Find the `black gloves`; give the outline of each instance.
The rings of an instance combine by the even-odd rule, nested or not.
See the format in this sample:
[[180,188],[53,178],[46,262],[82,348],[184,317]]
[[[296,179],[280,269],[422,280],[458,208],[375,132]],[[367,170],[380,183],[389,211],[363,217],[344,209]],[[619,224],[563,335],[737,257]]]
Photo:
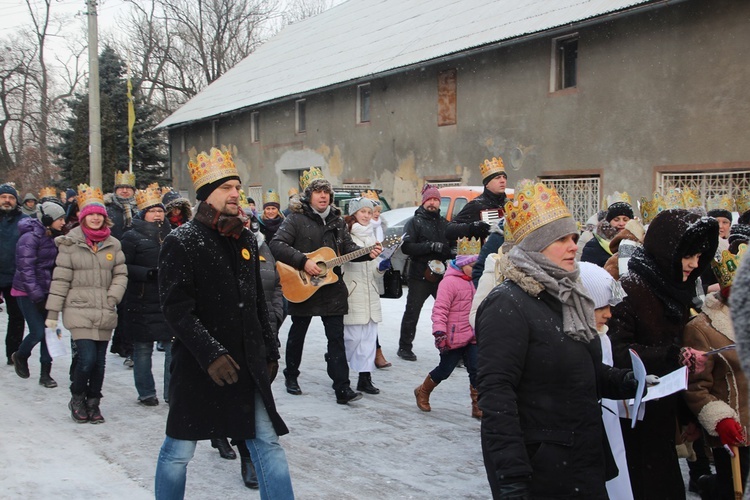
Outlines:
[[[632,370],[627,372],[622,382],[622,386],[623,392],[629,395],[626,397],[635,397],[636,392],[638,383],[636,379]],[[648,384],[645,385],[642,397],[645,397],[648,391],[647,387]]]
[[154,268],[155,269],[149,269],[147,272],[147,280],[152,281],[156,281],[158,276],[158,269]]
[[431,245],[431,251],[435,253],[443,254],[444,253],[447,246],[445,243],[439,242],[432,242]]
[[484,238],[488,236],[490,231],[490,226],[487,222],[481,221],[476,221],[470,224],[469,235],[475,237]]
[[500,498],[511,500],[530,500],[529,489],[529,483],[522,481],[500,484],[499,487]]

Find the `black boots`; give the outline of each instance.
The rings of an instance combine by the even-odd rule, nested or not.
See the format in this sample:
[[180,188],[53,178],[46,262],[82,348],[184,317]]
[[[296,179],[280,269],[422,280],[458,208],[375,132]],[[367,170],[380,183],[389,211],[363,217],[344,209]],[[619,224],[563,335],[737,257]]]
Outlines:
[[256,472],[252,463],[251,459],[248,457],[241,457],[241,475],[245,486],[251,489],[258,489],[259,485]]
[[30,377],[29,367],[28,366],[28,357],[20,356],[18,352],[16,352],[11,355],[11,359],[13,363],[15,370],[16,374],[20,377],[26,379]]
[[58,386],[57,382],[50,376],[51,368],[51,363],[43,363],[41,366],[41,371],[39,380],[39,384],[47,388],[54,388]]
[[417,356],[415,355],[411,349],[403,348],[399,348],[397,352],[398,357],[408,361],[415,361],[417,360]]
[[354,392],[349,386],[345,389],[340,391],[336,391],[336,402],[339,404],[348,404],[349,402],[356,401],[362,398],[362,392]]
[[73,420],[77,423],[86,423],[89,421],[89,417],[86,406],[85,394],[73,394],[68,406],[71,412],[71,416]]
[[99,406],[100,401],[100,397],[89,397],[86,401],[86,409],[88,413],[89,422],[93,424],[98,424],[106,422],[104,418],[101,414]]
[[212,447],[217,448],[221,457],[225,459],[233,460],[237,458],[236,454],[232,447],[226,438],[219,438],[215,439],[211,439],[211,443]]
[[302,392],[297,380],[297,377],[285,376],[285,383],[286,389],[289,394],[296,395],[301,395]]
[[370,372],[360,372],[357,386],[357,390],[364,392],[368,394],[379,394],[381,391],[372,384],[371,376]]

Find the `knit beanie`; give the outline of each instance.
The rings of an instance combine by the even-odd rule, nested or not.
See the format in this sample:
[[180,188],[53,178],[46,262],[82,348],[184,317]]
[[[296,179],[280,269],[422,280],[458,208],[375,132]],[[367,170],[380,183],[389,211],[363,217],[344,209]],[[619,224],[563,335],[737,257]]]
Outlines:
[[571,217],[564,217],[550,222],[532,231],[517,244],[518,247],[525,251],[540,252],[548,246],[559,239],[571,234],[578,234],[578,227],[576,221]]
[[456,256],[455,261],[456,266],[460,268],[464,266],[474,264],[478,259],[479,255],[473,254],[475,255],[460,255]]
[[422,199],[421,204],[424,204],[428,200],[434,198],[440,199],[440,194],[438,188],[429,184],[425,184],[422,190]]
[[106,208],[102,205],[93,203],[85,206],[80,211],[78,215],[79,220],[83,220],[88,214],[96,213],[107,217],[107,213]]
[[613,203],[608,207],[606,217],[606,221],[609,222],[616,217],[621,216],[626,216],[630,219],[634,218],[633,208],[627,203],[621,201]]
[[17,202],[19,201],[18,194],[18,193],[14,186],[8,183],[3,183],[5,184],[0,184],[0,195],[5,194],[10,194],[14,196]]
[[595,264],[588,262],[579,262],[579,276],[584,287],[593,301],[596,309],[612,304],[613,298],[612,288],[615,282],[612,276],[603,268]]
[[359,198],[354,198],[350,200],[347,211],[348,215],[352,216],[359,210],[363,208],[374,208],[373,201],[367,198],[361,197]]
[[731,212],[727,210],[723,209],[714,209],[707,212],[707,215],[714,218],[718,217],[722,217],[727,219],[731,222],[733,218]]
[[66,199],[70,199],[77,196],[78,194],[76,190],[72,188],[68,188],[65,192],[66,196]]
[[52,222],[65,216],[65,211],[63,207],[56,203],[47,201],[41,204],[40,208],[37,214],[37,218],[46,226],[49,226]]
[[196,194],[196,199],[201,201],[205,201],[212,192],[227,181],[234,180],[240,181],[239,176],[228,176],[230,177],[225,177],[204,185],[197,189]]

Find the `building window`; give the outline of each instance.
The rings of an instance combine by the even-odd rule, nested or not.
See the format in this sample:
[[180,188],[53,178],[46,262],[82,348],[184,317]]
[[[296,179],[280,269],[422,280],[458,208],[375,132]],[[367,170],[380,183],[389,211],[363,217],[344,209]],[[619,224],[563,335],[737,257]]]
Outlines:
[[457,121],[457,69],[452,69],[438,73],[438,126],[456,125]]
[[584,177],[556,178],[552,177],[540,177],[540,180],[546,184],[554,187],[567,206],[575,220],[583,224],[593,215],[597,213],[599,209],[600,191],[600,176],[586,176]]
[[256,210],[262,212],[262,207],[263,203],[262,199],[263,193],[263,186],[255,185],[249,185],[245,190],[246,197],[254,201],[256,206]]
[[257,143],[260,141],[259,120],[259,112],[251,112],[251,125],[250,129],[251,133],[251,143]]
[[665,194],[671,189],[691,190],[698,195],[704,206],[707,199],[729,195],[735,199],[745,190],[750,190],[750,171],[718,171],[672,173],[658,172],[658,182],[660,194]]
[[364,84],[358,85],[357,90],[357,123],[370,123],[371,85],[368,83]]
[[577,72],[578,34],[574,34],[554,39],[553,44],[551,86],[551,92],[577,87]]
[[301,99],[296,101],[296,133],[302,133],[306,132],[306,99]]

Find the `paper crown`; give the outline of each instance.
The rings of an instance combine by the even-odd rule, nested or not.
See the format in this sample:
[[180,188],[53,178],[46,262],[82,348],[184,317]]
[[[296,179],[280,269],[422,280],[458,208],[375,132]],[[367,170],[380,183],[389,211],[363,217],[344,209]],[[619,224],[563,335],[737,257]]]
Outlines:
[[739,195],[735,199],[736,208],[740,215],[749,210],[750,210],[750,192],[744,188]]
[[239,189],[239,195],[238,204],[239,204],[241,208],[245,209],[246,208],[250,208],[250,205],[247,197],[243,189]]
[[380,201],[379,198],[378,194],[373,190],[367,190],[361,192],[361,196],[375,201]]
[[510,226],[505,219],[504,217],[503,219],[503,226],[504,238],[504,242],[514,242],[513,235],[510,229]]
[[131,188],[135,189],[135,174],[131,172],[127,171],[115,171],[115,188],[122,186],[133,187]]
[[715,257],[711,262],[711,266],[714,273],[721,288],[724,289],[731,286],[735,275],[741,261],[748,247],[746,243],[739,244],[737,255],[733,254],[727,250],[716,253]]
[[321,168],[313,166],[308,170],[302,172],[300,179],[300,185],[303,191],[315,180],[320,179],[325,179],[322,172]]
[[287,193],[288,198],[290,198],[293,196],[299,195],[299,191],[298,189],[293,187],[294,188],[290,188]]
[[716,210],[725,210],[731,213],[734,209],[734,200],[728,195],[721,196],[717,196],[710,198],[706,200],[706,207],[707,211]]
[[491,160],[485,159],[483,163],[480,166],[480,171],[482,179],[484,179],[493,174],[498,173],[505,173],[504,163],[501,158],[493,157]]
[[696,192],[690,189],[670,188],[663,197],[665,208],[668,209],[680,208],[685,209],[697,208],[702,206],[700,198]]
[[83,209],[86,205],[99,205],[104,206],[103,194],[101,189],[98,187],[91,187],[86,184],[78,184],[78,205],[79,209]]
[[275,203],[280,205],[280,197],[277,191],[271,188],[263,193],[262,200],[264,206],[269,203]]
[[136,190],[135,195],[135,199],[138,210],[144,210],[146,209],[162,203],[161,199],[163,195],[162,190],[158,185],[158,183],[151,183],[146,189],[140,190]]
[[457,255],[478,255],[481,250],[481,240],[474,237],[470,238],[462,237],[457,240]]
[[222,151],[214,147],[210,149],[210,153],[201,152],[189,161],[188,167],[194,187],[196,191],[201,187],[227,177],[240,177],[233,160],[231,154],[228,150]]
[[567,217],[573,217],[554,187],[549,187],[540,182],[536,183],[529,180],[522,180],[517,186],[515,192],[515,198],[505,204],[505,222],[510,228],[514,242],[519,243],[531,232],[553,221]]
[[632,207],[633,207],[631,196],[626,192],[621,192],[616,191],[612,194],[607,196],[605,200],[606,202],[606,206],[608,207],[617,202],[622,202],[626,203]]
[[649,200],[644,197],[641,198],[639,207],[643,220],[643,224],[649,224],[659,213],[667,208],[666,203],[662,195],[658,192],[654,192],[652,200]]
[[44,187],[40,189],[39,194],[39,199],[41,199],[49,197],[57,197],[57,193],[55,188],[53,187]]

